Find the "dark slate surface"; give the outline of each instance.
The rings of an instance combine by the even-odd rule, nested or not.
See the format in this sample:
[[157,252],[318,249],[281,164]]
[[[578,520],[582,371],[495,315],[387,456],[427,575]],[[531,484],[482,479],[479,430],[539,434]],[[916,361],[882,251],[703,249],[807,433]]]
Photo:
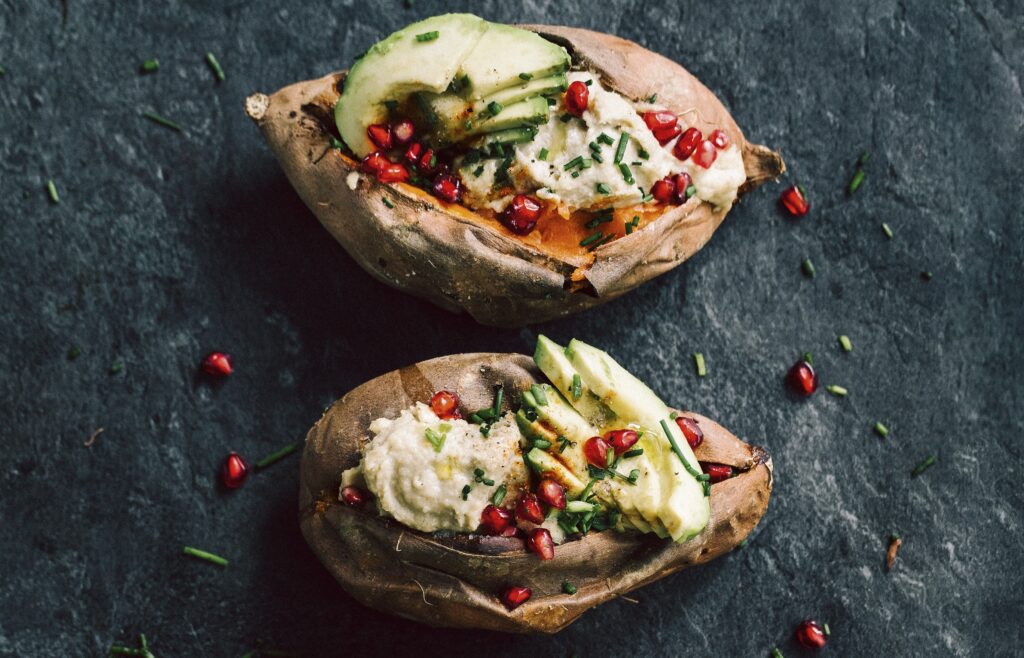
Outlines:
[[[16,2],[0,1],[0,260],[0,403],[4,456],[0,487],[0,655],[94,656],[145,631],[157,656],[237,656],[254,647],[280,647],[302,655],[617,654],[766,655],[774,644],[797,656],[790,630],[805,615],[831,623],[830,655],[1011,655],[1022,643],[1021,347],[1024,238],[1021,227],[1023,10],[1011,0],[928,1],[698,3],[467,2],[289,3]],[[496,20],[576,24],[618,33],[681,61],[719,93],[753,139],[779,148],[813,199],[813,213],[801,222],[782,217],[774,205],[781,186],[770,186],[744,201],[709,245],[688,264],[595,313],[520,331],[486,329],[385,288],[359,270],[303,207],[241,110],[244,96],[341,67],[378,37],[443,8],[471,9]],[[554,639],[431,630],[364,609],[337,587],[306,547],[296,526],[297,458],[258,474],[235,494],[218,489],[215,469],[229,449],[257,457],[300,437],[326,404],[367,378],[420,359],[459,351],[528,350],[540,330],[562,340],[575,336],[606,347],[668,398],[709,415],[774,453],[779,483],[768,515],[745,550],[605,605]],[[821,392],[803,404],[787,397],[780,378],[805,349],[814,353],[825,381],[849,388],[845,400]],[[196,376],[198,358],[214,347],[233,352],[238,373],[220,386]],[[860,150],[872,150],[867,182],[852,199],[843,190]],[[179,556],[185,543],[230,557],[227,570]],[[887,537],[895,530],[906,539],[894,572],[882,569]],[[139,118],[148,108],[181,122],[180,134]],[[215,51],[229,77],[217,85],[202,56]],[[709,377],[696,379],[689,354],[699,349],[708,357]],[[908,472],[929,453],[939,464],[915,480]],[[159,57],[160,73],[139,76],[137,66],[146,57]],[[887,442],[870,432],[876,419],[893,429]],[[62,203],[52,206],[43,188],[55,179]],[[813,281],[799,273],[805,256],[818,266]],[[838,351],[839,333],[852,337],[854,352]],[[107,428],[90,449],[82,442],[97,427]]]

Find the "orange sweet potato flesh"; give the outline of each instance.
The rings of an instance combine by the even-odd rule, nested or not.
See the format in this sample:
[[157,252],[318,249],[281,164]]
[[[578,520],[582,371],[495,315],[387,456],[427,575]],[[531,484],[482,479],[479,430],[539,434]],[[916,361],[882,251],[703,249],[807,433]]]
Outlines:
[[[465,412],[490,406],[494,385],[502,384],[507,392],[505,410],[516,392],[544,379],[529,357],[517,354],[482,353],[440,357],[385,374],[354,389],[332,405],[308,433],[301,465],[300,520],[304,537],[327,569],[352,596],[369,607],[436,626],[475,628],[522,633],[555,633],[574,621],[588,609],[679,570],[706,562],[736,548],[766,512],[773,482],[771,459],[762,448],[749,445],[715,422],[697,414],[682,412],[698,420],[706,439],[695,451],[699,460],[732,465],[739,475],[711,486],[711,518],[708,527],[695,539],[679,544],[653,536],[611,531],[595,532],[557,547],[554,559],[545,561],[526,551],[521,539],[470,535],[435,536],[419,532],[377,515],[373,505],[355,509],[338,501],[339,473],[359,463],[361,445],[370,440],[368,425],[379,416],[393,417],[416,401],[426,402],[437,389],[458,391]],[[498,597],[507,586],[529,586],[533,593],[530,601],[509,612]],[[564,580],[575,584],[579,592],[570,596],[561,591]]]
[[[246,100],[246,112],[255,121],[298,194],[326,228],[364,269],[380,281],[454,311],[466,311],[480,323],[498,326],[518,326],[563,317],[614,299],[644,282],[679,265],[706,244],[727,214],[694,197],[682,206],[670,206],[639,229],[588,252],[568,240],[546,240],[538,230],[525,238],[514,235],[495,220],[458,205],[447,204],[408,184],[383,185],[364,174],[351,190],[345,178],[357,169],[355,161],[329,146],[336,133],[332,113],[344,71],[285,87],[270,96],[256,92]],[[786,169],[780,156],[766,147],[749,143],[719,99],[683,67],[628,40],[583,29],[538,25],[524,26],[568,48],[575,68],[592,71],[610,88],[637,102],[657,93],[657,101],[706,134],[717,127],[725,130],[742,151],[747,177],[741,194],[780,174]]]

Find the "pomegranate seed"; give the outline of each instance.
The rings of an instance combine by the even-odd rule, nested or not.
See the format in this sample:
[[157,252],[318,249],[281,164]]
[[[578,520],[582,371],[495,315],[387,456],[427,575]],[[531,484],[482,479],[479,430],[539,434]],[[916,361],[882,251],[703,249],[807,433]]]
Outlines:
[[702,468],[706,474],[710,476],[710,483],[716,483],[732,477],[734,475],[733,468],[727,465],[707,463],[701,462]]
[[644,113],[642,117],[648,128],[655,132],[660,130],[669,129],[677,125],[678,121],[678,117],[673,113],[665,110],[659,111],[649,111]]
[[431,176],[440,171],[440,162],[433,149],[428,148],[423,153],[417,165],[418,170],[425,176]]
[[801,186],[793,185],[783,191],[780,197],[780,202],[789,214],[794,217],[802,217],[807,214],[810,208],[810,203],[807,199]]
[[717,149],[725,149],[729,147],[731,141],[726,133],[720,129],[716,129],[710,134],[709,139]]
[[248,477],[250,470],[249,464],[242,456],[235,452],[231,452],[226,458],[223,464],[221,472],[222,480],[224,486],[230,489],[236,489],[242,486]]
[[450,203],[458,203],[462,197],[462,184],[458,177],[451,174],[443,173],[437,175],[433,181],[432,190],[435,196]]
[[594,466],[600,468],[607,468],[607,454],[611,446],[601,436],[596,436],[587,440],[584,445],[584,454],[587,461]]
[[512,515],[508,510],[489,504],[483,511],[481,515],[481,523],[488,534],[499,535],[503,533],[512,523]]
[[366,501],[366,494],[361,490],[352,486],[347,486],[342,489],[341,495],[342,501],[351,506],[360,506]]
[[678,205],[685,203],[689,197],[687,191],[692,184],[692,177],[686,171],[672,176],[672,181],[674,185],[674,189],[673,202]]
[[415,128],[411,121],[406,120],[402,120],[392,126],[391,131],[394,143],[400,146],[409,143],[414,136],[415,132]]
[[806,397],[812,394],[816,391],[818,384],[818,379],[816,373],[811,365],[806,360],[800,360],[792,366],[787,375],[787,382],[793,391]]
[[536,528],[531,533],[526,544],[530,550],[536,553],[543,560],[548,560],[554,557],[555,546],[549,530],[545,528]]
[[815,620],[808,619],[801,622],[797,627],[795,631],[795,636],[798,642],[804,647],[810,649],[819,649],[824,647],[827,642],[827,637],[821,625]]
[[392,147],[392,135],[391,128],[384,124],[374,124],[367,127],[367,134],[370,140],[380,149],[386,151]]
[[404,154],[405,160],[411,164],[416,165],[422,153],[423,147],[421,143],[415,142],[408,146]]
[[382,183],[403,182],[409,179],[409,172],[403,165],[396,163],[389,163],[376,172],[377,180]]
[[533,230],[540,217],[542,207],[539,201],[527,195],[517,194],[501,216],[501,222],[514,233],[518,235],[527,235]]
[[659,202],[668,204],[674,200],[675,186],[670,176],[658,181],[652,186],[651,193],[654,198]]
[[696,420],[688,417],[678,416],[676,419],[676,423],[684,435],[691,449],[696,449],[702,442],[704,438],[703,432],[700,428]]
[[377,151],[369,154],[361,160],[360,168],[363,172],[376,174],[391,163],[381,152]]
[[542,478],[538,486],[537,491],[538,498],[551,507],[560,510],[565,509],[566,503],[565,491],[562,485],[550,478]]
[[565,94],[565,103],[567,111],[571,114],[578,117],[582,116],[588,105],[589,101],[589,90],[585,83],[581,81],[574,81],[569,86]]
[[653,131],[654,136],[659,142],[663,146],[680,134],[682,130],[678,124],[673,126]]
[[686,130],[675,144],[673,152],[676,157],[681,160],[685,160],[691,156],[699,144],[703,137],[701,131],[696,128],[691,127]]
[[702,140],[693,154],[692,158],[694,163],[706,169],[711,167],[717,157],[717,151],[713,143],[708,140]]
[[531,589],[526,587],[509,587],[502,593],[501,598],[503,602],[509,610],[513,610],[527,601],[528,601],[532,594]]
[[621,429],[608,432],[604,438],[613,448],[616,454],[620,455],[629,450],[639,439],[639,435],[636,431],[627,429]]
[[458,408],[460,400],[457,394],[446,390],[442,390],[435,393],[430,400],[429,405],[432,411],[442,420],[457,419],[462,417]]
[[231,375],[233,371],[232,361],[232,357],[228,354],[220,352],[212,352],[205,356],[201,363],[201,369],[206,373],[210,375],[224,377]]
[[536,495],[530,493],[526,493],[520,498],[515,507],[515,517],[517,521],[522,522],[527,521],[536,524],[540,524],[544,522],[544,514]]

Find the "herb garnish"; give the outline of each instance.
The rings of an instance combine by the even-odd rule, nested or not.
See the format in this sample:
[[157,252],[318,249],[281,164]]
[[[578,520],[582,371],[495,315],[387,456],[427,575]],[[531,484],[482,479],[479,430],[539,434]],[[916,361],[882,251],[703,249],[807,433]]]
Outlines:
[[880,422],[876,422],[873,428],[876,433],[882,438],[887,438],[889,434],[889,429],[885,425]]
[[617,164],[621,163],[624,156],[630,135],[629,133],[623,132],[620,137],[616,150],[614,161]]
[[225,568],[229,564],[228,560],[215,554],[188,546],[183,546],[183,554],[186,555],[207,561]]
[[491,499],[491,503],[496,506],[500,506],[506,497],[507,489],[505,484],[501,484],[496,490]]
[[567,437],[563,436],[558,436],[557,440],[559,444],[559,453],[563,453],[567,447],[571,445],[575,447],[575,442],[570,441]]
[[593,160],[599,163],[599,164],[603,164],[603,159],[598,152],[592,152],[591,155]]
[[76,345],[72,345],[67,352],[67,358],[70,360],[75,360],[80,356],[82,352],[80,348]]
[[205,56],[207,62],[211,68],[217,80],[223,82],[226,78],[225,74],[220,64],[212,52],[207,52]]
[[881,225],[883,232],[889,240],[893,239],[894,235],[892,230],[887,223],[883,222]]
[[255,465],[256,469],[261,470],[279,461],[297,450],[305,442],[300,440],[287,445],[257,461]]
[[865,179],[866,174],[865,170],[858,165],[858,167],[850,181],[848,187],[848,194],[851,195],[857,191]]
[[109,373],[113,375],[121,373],[124,369],[124,364],[121,360],[117,360],[112,363],[109,369]]
[[504,106],[500,103],[496,101],[491,101],[487,107],[489,114],[493,117],[497,116],[503,109]]
[[46,185],[50,200],[54,204],[60,204],[60,199],[54,182],[51,178],[50,180],[48,180]]
[[610,212],[603,214],[599,214],[597,215],[585,224],[585,228],[592,229],[603,223],[607,223],[613,219],[613,214]]
[[607,184],[601,182],[596,184],[596,191],[601,194],[607,195],[611,193],[611,190]]
[[613,145],[614,141],[611,137],[606,134],[602,132],[602,133],[598,135],[597,140],[599,143],[607,145]]
[[626,183],[631,184],[635,182],[634,178],[627,164],[623,163],[620,163],[619,166],[620,171]]
[[525,81],[529,81],[530,80],[534,77],[532,73],[523,72],[518,74],[519,78]]
[[425,437],[431,444],[435,452],[440,453],[446,440],[446,434],[439,434],[431,428],[426,428],[425,433]]
[[826,386],[826,390],[830,393],[839,397],[844,397],[848,395],[847,389],[841,386],[831,384]]
[[648,103],[655,103],[657,99],[657,93],[654,93],[646,99],[647,104]]
[[573,115],[568,113],[564,113],[559,117],[561,122],[566,123],[571,120],[572,120],[573,116]]
[[929,455],[927,458],[914,467],[911,473],[911,477],[916,477],[922,474],[926,470],[936,463],[937,459],[934,455]]
[[158,71],[159,67],[159,61],[155,58],[144,60],[140,66],[140,73],[152,73]]
[[571,392],[574,401],[579,400],[582,394],[582,382],[581,377],[577,372],[573,375]]
[[386,196],[382,198],[384,205],[390,209],[393,209],[395,206],[393,202],[387,197]]
[[538,159],[542,161],[546,161],[549,153],[548,149],[542,147],[539,152],[538,155]]
[[148,110],[142,113],[142,116],[158,124],[176,131],[182,131],[181,127],[173,121]]
[[439,31],[431,31],[415,35],[416,42],[427,42],[435,40],[439,37]]
[[853,348],[852,343],[849,337],[845,335],[840,335],[838,338],[840,345],[845,352],[851,352]]
[[704,377],[707,375],[707,371],[704,357],[702,353],[698,352],[693,354],[697,375],[699,377]]
[[814,266],[810,259],[811,258],[806,258],[801,264],[801,268],[804,274],[809,278],[814,278],[816,271]]
[[644,452],[643,448],[635,448],[637,449],[632,449],[625,452],[622,456],[623,459],[630,458],[642,455]]
[[562,590],[565,594],[572,595],[576,594],[578,590],[575,585],[568,581],[564,581],[562,585]]
[[596,232],[587,237],[579,242],[579,246],[584,247],[588,246],[601,239],[603,232],[601,231],[596,231]]
[[139,634],[139,642],[140,648],[137,649],[129,647],[117,645],[112,645],[108,651],[108,656],[115,655],[121,655],[138,656],[144,658],[155,658],[155,655],[150,651],[147,639],[145,634]]
[[577,167],[582,167],[584,160],[583,156],[577,156],[566,163],[563,168],[566,172]]
[[463,487],[461,495],[464,501],[468,500],[468,496],[472,489],[471,485],[468,484]]
[[647,151],[642,147],[638,147],[638,156],[642,159],[646,160],[650,158],[650,153]]

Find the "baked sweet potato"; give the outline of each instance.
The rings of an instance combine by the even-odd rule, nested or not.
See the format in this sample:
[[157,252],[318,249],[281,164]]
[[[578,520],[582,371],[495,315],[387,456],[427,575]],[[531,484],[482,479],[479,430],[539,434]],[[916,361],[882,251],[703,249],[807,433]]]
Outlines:
[[[554,559],[543,561],[525,550],[522,539],[477,535],[432,535],[412,530],[376,514],[370,505],[360,509],[338,502],[340,472],[359,463],[361,446],[369,440],[368,425],[379,416],[393,417],[416,401],[426,401],[439,389],[458,390],[465,410],[490,406],[495,385],[500,384],[508,391],[523,391],[544,378],[529,357],[520,354],[457,354],[429,360],[380,376],[354,389],[329,408],[307,435],[301,468],[300,517],[303,536],[333,576],[359,601],[376,609],[437,626],[466,627],[525,633],[555,633],[592,607],[686,567],[702,564],[735,548],[757,524],[767,508],[773,482],[771,458],[762,448],[748,445],[709,418],[685,412],[699,421],[705,438],[695,451],[699,460],[731,465],[739,475],[711,485],[711,520],[701,535],[681,544],[651,536],[611,531],[593,532],[558,546]],[[507,586],[531,587],[532,599],[509,612],[498,597]],[[579,589],[573,596],[562,592],[562,582],[571,581]]]
[[[358,263],[377,279],[454,311],[464,310],[484,325],[517,326],[568,315],[615,298],[688,259],[707,242],[728,213],[694,197],[679,206],[668,206],[639,229],[589,251],[577,245],[578,238],[562,246],[543,241],[538,235],[516,236],[496,219],[455,204],[447,204],[409,183],[381,184],[366,174],[359,175],[357,161],[330,146],[338,135],[332,114],[346,71],[285,87],[270,96],[258,92],[247,99],[246,111],[260,129],[295,189],[320,221]],[[637,103],[656,94],[658,102],[704,132],[722,127],[741,150],[746,176],[741,194],[784,172],[782,157],[768,148],[749,143],[717,97],[683,67],[632,42],[617,37],[581,29],[539,25],[521,26],[567,48],[575,67],[596,73],[608,88]]]

